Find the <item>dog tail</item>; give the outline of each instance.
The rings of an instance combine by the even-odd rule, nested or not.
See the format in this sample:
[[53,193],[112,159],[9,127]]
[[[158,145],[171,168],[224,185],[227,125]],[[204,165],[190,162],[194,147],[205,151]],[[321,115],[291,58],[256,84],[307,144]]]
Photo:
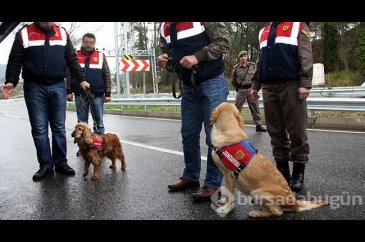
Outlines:
[[309,210],[320,207],[321,206],[325,206],[329,205],[329,202],[325,200],[313,200],[311,201],[297,200],[297,205],[295,210],[300,212],[302,211]]

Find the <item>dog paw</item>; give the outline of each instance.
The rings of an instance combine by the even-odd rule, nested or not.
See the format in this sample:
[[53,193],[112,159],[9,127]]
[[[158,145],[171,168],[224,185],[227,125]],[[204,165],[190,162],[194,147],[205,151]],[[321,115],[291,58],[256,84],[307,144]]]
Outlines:
[[116,168],[116,166],[110,165],[109,168],[115,170]]
[[231,211],[232,211],[234,207],[234,203],[233,203],[217,208],[216,212],[221,216],[225,216],[226,215]]
[[97,176],[93,176],[92,175],[91,180],[96,181],[94,180],[98,180],[99,177]]
[[227,199],[226,196],[222,196],[218,201],[218,204],[221,205],[225,205],[227,203]]
[[249,212],[249,217],[252,218],[259,218],[263,217],[263,211],[261,210],[253,210]]
[[126,169],[126,165],[125,165],[121,167],[121,170],[125,171]]
[[88,175],[88,172],[84,172],[82,176],[85,177]]

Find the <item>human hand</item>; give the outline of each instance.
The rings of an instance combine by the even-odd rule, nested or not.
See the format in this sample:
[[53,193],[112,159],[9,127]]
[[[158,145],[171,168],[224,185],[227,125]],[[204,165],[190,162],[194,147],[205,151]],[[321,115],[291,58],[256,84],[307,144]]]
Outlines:
[[67,94],[67,101],[73,101],[73,94]]
[[111,97],[106,97],[105,95],[104,99],[104,103],[110,102],[111,101]]
[[90,85],[87,81],[83,81],[80,83],[80,87],[85,91],[87,90],[85,89],[90,89]]
[[184,67],[184,68],[191,69],[194,65],[198,64],[198,61],[195,55],[189,55],[191,56],[186,56],[181,59],[180,61],[180,65]]
[[298,90],[299,95],[299,99],[304,100],[309,96],[309,93],[310,89],[308,88],[303,87],[299,87]]
[[157,60],[158,58],[158,63],[161,68],[165,68],[167,63],[169,59],[168,55],[166,54],[167,53],[163,54],[159,56],[158,56]]
[[257,100],[261,97],[258,95],[258,91],[256,90],[251,89],[250,96],[253,100]]
[[3,99],[9,99],[10,95],[13,93],[14,89],[14,85],[12,83],[8,83],[3,86],[2,96],[3,94]]

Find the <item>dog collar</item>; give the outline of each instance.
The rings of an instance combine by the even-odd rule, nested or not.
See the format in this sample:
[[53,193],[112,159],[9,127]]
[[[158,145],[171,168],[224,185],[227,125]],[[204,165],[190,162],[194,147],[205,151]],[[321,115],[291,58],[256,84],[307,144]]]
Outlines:
[[219,157],[221,161],[229,170],[233,171],[233,173],[236,178],[237,179],[240,172],[249,164],[253,157],[258,151],[253,145],[246,140],[245,140],[240,143],[233,144],[228,146],[220,147],[222,148],[213,147],[214,150]]

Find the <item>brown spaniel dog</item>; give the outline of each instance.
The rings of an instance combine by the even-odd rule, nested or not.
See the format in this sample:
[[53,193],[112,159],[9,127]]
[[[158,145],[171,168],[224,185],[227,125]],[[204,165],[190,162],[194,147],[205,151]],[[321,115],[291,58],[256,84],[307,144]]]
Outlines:
[[99,178],[99,172],[100,168],[101,160],[105,157],[109,158],[112,162],[111,169],[116,169],[116,159],[121,159],[121,169],[124,170],[126,169],[126,164],[119,137],[117,135],[109,133],[102,135],[93,134],[89,128],[88,124],[79,122],[75,127],[75,129],[72,133],[72,137],[74,137],[74,143],[77,143],[83,157],[85,161],[83,177],[87,177],[90,164],[92,163],[94,167],[94,172],[91,179],[94,180]]

